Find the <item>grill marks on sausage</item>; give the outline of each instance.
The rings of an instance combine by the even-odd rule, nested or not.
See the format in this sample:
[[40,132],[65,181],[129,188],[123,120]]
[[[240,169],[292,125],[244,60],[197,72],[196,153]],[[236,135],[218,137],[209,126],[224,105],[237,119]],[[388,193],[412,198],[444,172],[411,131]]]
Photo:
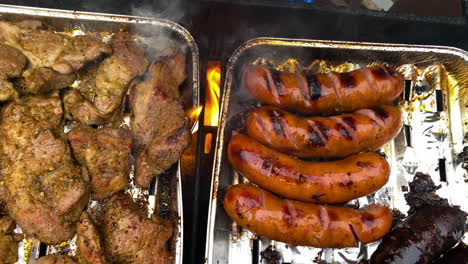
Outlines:
[[374,99],[375,100],[379,100],[378,96],[379,94],[376,88],[373,84],[372,79],[372,73],[367,69],[369,68],[361,68],[363,69],[359,69],[359,70],[364,76],[368,85],[371,89],[373,93]]
[[312,147],[322,147],[327,145],[326,142],[327,141],[329,136],[328,133],[328,128],[327,128],[320,123],[309,120],[308,122],[307,145],[311,146]]
[[280,112],[279,112],[275,110],[271,110],[268,112],[270,117],[273,128],[273,130],[278,136],[283,137],[285,134],[283,126]]
[[363,115],[369,118],[380,128],[384,127],[385,123],[381,119],[377,119],[377,115],[373,110],[369,109],[362,109],[355,112],[356,113]]
[[389,115],[385,110],[385,109],[377,107],[372,109],[377,117],[378,117],[383,121],[389,117]]
[[353,140],[353,138],[351,132],[347,130],[345,126],[343,124],[339,123],[336,124],[336,129],[342,137],[348,140]]
[[263,135],[265,135],[265,139],[269,142],[271,142],[271,139],[268,132],[262,119],[258,114],[254,112],[254,117],[256,121],[256,122],[262,131]]
[[271,92],[272,92],[272,91],[268,77],[268,76],[266,73],[263,77],[264,81],[265,81],[267,90]]
[[392,77],[388,75],[384,68],[380,67],[373,67],[369,69],[374,78],[378,80],[385,80],[390,78]]
[[331,72],[326,75],[330,80],[333,86],[334,92],[337,100],[337,104],[338,108],[341,108],[342,104],[341,98],[339,93],[338,90],[339,87],[338,86],[340,82],[339,77],[337,77],[337,73]]
[[343,117],[342,119],[352,130],[356,131],[356,123],[355,119],[351,116],[345,116],[347,117]]
[[320,147],[325,146],[325,143],[320,136],[315,130],[313,127],[309,126],[308,130],[307,139],[307,145],[311,146],[312,147]]
[[285,94],[285,92],[283,88],[283,83],[280,76],[280,72],[276,70],[272,69],[273,70],[270,70],[271,77],[273,81],[273,83],[279,96],[284,96]]
[[314,100],[320,98],[322,95],[322,91],[321,87],[316,78],[315,75],[309,74],[305,74],[305,75],[307,86],[309,89],[310,96],[312,100]]
[[356,81],[354,77],[350,73],[346,72],[347,73],[341,73],[339,77],[342,87],[348,89],[355,88],[356,85]]
[[284,118],[284,113],[281,112],[276,110],[269,110],[268,113],[270,117],[273,128],[273,130],[278,136],[283,137],[287,137],[288,139],[294,146],[297,150],[298,147]]
[[330,133],[329,128],[328,128],[321,123],[316,121],[317,122],[314,122],[315,125],[319,130],[325,140],[328,140],[330,136]]

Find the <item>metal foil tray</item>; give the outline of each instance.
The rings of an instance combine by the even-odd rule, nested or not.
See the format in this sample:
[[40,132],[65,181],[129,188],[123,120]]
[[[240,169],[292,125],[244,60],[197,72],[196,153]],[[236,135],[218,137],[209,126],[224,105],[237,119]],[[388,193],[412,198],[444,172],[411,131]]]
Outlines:
[[464,144],[463,140],[468,131],[468,53],[459,49],[446,47],[364,43],[310,40],[259,38],[246,42],[234,52],[227,65],[221,113],[212,178],[211,201],[209,213],[207,237],[206,262],[219,264],[230,263],[266,263],[259,254],[271,244],[281,254],[283,263],[352,263],[368,259],[376,248],[379,242],[375,242],[358,248],[326,249],[293,246],[258,236],[234,223],[225,212],[222,205],[223,195],[229,185],[248,181],[234,170],[227,159],[226,148],[233,131],[242,130],[247,112],[260,104],[251,98],[243,86],[240,78],[244,67],[251,64],[266,65],[283,71],[296,72],[306,68],[319,72],[335,71],[343,72],[375,64],[386,64],[396,69],[405,76],[405,90],[401,98],[399,105],[403,112],[404,127],[398,137],[381,148],[391,166],[392,172],[388,183],[376,193],[349,202],[348,204],[360,207],[373,203],[383,204],[406,213],[408,209],[404,196],[408,189],[408,183],[418,171],[429,174],[436,184],[442,185],[437,194],[448,199],[450,203],[461,206],[464,211],[468,211],[468,177],[458,156],[463,150]]
[[[137,42],[143,47],[149,59],[155,59],[151,55],[167,47],[177,46],[186,52],[187,70],[187,78],[181,88],[182,97],[184,109],[188,110],[199,105],[199,57],[198,48],[193,38],[187,30],[178,24],[170,21],[145,17],[127,16],[49,9],[4,5],[0,5],[0,20],[19,21],[27,19],[40,20],[58,32],[65,32],[71,34],[80,34],[84,33],[99,34],[106,40],[114,33],[123,30],[137,34]],[[164,217],[164,214],[178,215],[174,222],[174,233],[171,246],[175,256],[175,263],[182,263],[183,248],[183,217],[181,179],[180,165],[178,163],[155,181],[148,191],[144,191],[133,185],[127,191],[138,202],[148,205],[148,212],[151,213],[156,211]],[[20,244],[19,251],[20,259],[18,263],[25,263],[32,264],[39,255],[54,253],[58,252],[73,255],[76,248],[73,240],[54,246],[46,246],[35,240],[25,239]],[[91,202],[90,207],[94,206],[96,202]],[[133,173],[129,176],[133,178]],[[17,231],[21,231],[18,227]]]

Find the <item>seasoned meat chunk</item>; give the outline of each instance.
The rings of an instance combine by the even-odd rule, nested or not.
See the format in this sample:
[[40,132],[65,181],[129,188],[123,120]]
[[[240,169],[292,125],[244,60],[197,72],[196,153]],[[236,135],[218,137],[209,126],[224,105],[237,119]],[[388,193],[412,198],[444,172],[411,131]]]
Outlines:
[[19,77],[23,71],[26,66],[27,62],[27,58],[17,49],[10,46],[4,44],[0,42],[0,79],[7,79]]
[[89,125],[96,124],[103,124],[122,103],[123,97],[130,83],[136,76],[141,75],[145,72],[148,65],[148,62],[143,53],[136,45],[131,34],[125,32],[121,32],[116,34],[112,37],[111,44],[114,51],[113,55],[105,59],[95,72],[91,71],[88,72],[89,76],[85,76],[86,81],[82,84],[87,86],[85,90],[92,90],[94,100],[90,101],[76,90],[70,90],[65,95],[64,101],[67,118],[76,120],[83,124]]
[[129,197],[122,193],[118,193],[113,195],[111,199],[105,203],[100,220],[102,224],[104,243],[106,254],[111,262],[115,263],[142,264],[155,264],[172,263],[173,258],[167,249],[166,243],[172,235],[173,230],[172,224],[155,216],[148,218],[145,214]]
[[139,84],[131,91],[130,102],[133,117],[132,122],[132,131],[136,146],[137,153],[135,178],[137,185],[144,188],[148,188],[151,181],[155,176],[162,173],[173,165],[179,158],[183,151],[188,145],[190,138],[186,116],[179,99],[179,86],[183,81],[185,77],[185,56],[176,50],[170,49],[150,67],[147,79]]
[[72,258],[72,257],[61,255],[47,255],[36,260],[35,264],[77,264],[79,263]]
[[5,101],[12,100],[18,98],[18,93],[11,82],[7,80],[4,80],[0,79],[0,102]]
[[36,68],[29,69],[24,72],[22,76],[23,77],[22,82],[23,92],[27,94],[31,94],[46,93],[50,92],[54,90],[59,90],[65,88],[69,86],[74,82],[76,78],[76,74],[72,73],[68,74],[62,74],[55,71],[50,68],[44,67]]
[[18,98],[18,94],[13,85],[8,79],[19,77],[23,71],[27,64],[27,60],[25,56],[18,50],[2,43],[0,43],[0,101],[4,101]]
[[87,212],[83,212],[77,225],[77,242],[78,255],[81,261],[87,264],[102,264],[111,263],[106,260],[104,253],[104,248],[102,240],[100,234],[93,221]]
[[94,200],[98,200],[106,198],[114,193],[124,189],[128,184],[132,161],[131,154],[131,143],[132,141],[130,132],[124,128],[119,128],[107,127],[99,129],[95,129],[90,127],[82,126],[74,129],[67,134],[75,156],[80,164],[87,167],[90,175],[92,195]]
[[88,201],[89,194],[86,171],[72,163],[70,151],[64,135],[59,126],[62,118],[62,109],[59,97],[46,98],[34,97],[27,97],[8,104],[1,110],[0,137],[10,139],[2,144],[2,153],[5,157],[2,168],[6,206],[11,216],[18,224],[26,234],[47,243],[58,243],[71,238],[75,233],[75,224]]
[[0,40],[13,47],[21,51],[30,61],[32,68],[48,67],[62,74],[69,74],[78,70],[83,67],[86,62],[98,59],[101,54],[105,53],[109,54],[112,50],[108,45],[92,38],[88,36],[81,36],[69,37],[65,35],[54,33],[50,31],[27,27],[21,27],[10,22],[0,21]]
[[19,240],[13,233],[15,226],[15,222],[9,216],[3,215],[0,218],[0,257],[1,263],[6,264],[12,264],[17,262],[18,258],[18,244]]

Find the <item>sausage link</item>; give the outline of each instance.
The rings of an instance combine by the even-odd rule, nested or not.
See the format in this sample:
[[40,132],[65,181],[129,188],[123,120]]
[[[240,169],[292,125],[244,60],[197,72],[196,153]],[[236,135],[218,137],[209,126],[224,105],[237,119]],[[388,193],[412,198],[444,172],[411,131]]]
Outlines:
[[227,213],[235,222],[257,234],[275,240],[298,246],[308,246],[320,248],[333,248],[356,247],[360,242],[366,244],[378,240],[388,232],[392,223],[392,211],[385,206],[374,204],[358,210],[342,207],[321,205],[283,199],[250,184],[239,184],[229,188],[224,199],[224,207]]
[[236,134],[231,138],[228,148],[228,158],[233,167],[252,182],[270,191],[287,198],[306,202],[329,203],[339,203],[344,202],[373,193],[387,183],[390,173],[390,166],[384,158],[374,153],[366,152],[348,157],[342,160],[322,162],[303,161],[275,151],[242,134]]
[[343,157],[363,151],[375,151],[398,134],[402,126],[401,113],[398,108],[390,106],[379,107],[372,109],[362,109],[349,114],[327,117],[301,117],[272,106],[264,106],[255,109],[250,113],[246,121],[246,129],[248,135],[266,145],[285,153],[304,158],[337,157]]
[[364,68],[349,72],[343,73],[332,72],[324,74],[292,73],[281,72],[260,66],[250,66],[245,69],[243,76],[244,85],[253,97],[264,103],[277,106],[285,109],[306,114],[329,114],[343,112],[350,112],[358,109],[374,107],[378,105],[389,104],[399,97],[403,90],[404,84],[402,76],[390,68],[380,66]]

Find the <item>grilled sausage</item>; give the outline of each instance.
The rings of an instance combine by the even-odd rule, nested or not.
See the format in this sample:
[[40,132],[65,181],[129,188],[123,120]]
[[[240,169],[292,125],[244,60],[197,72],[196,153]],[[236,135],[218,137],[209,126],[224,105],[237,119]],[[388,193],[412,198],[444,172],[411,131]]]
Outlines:
[[321,205],[290,200],[280,198],[251,184],[239,184],[229,188],[224,199],[224,207],[227,213],[235,222],[257,234],[275,240],[299,246],[308,246],[320,248],[333,248],[356,247],[360,241],[365,244],[378,240],[389,231],[392,221],[392,213],[390,209],[381,205],[371,205],[359,210],[343,207]]
[[390,173],[390,167],[386,160],[377,154],[367,152],[351,156],[342,160],[322,162],[303,161],[270,149],[243,134],[237,134],[232,137],[228,147],[228,158],[233,167],[254,183],[268,190],[287,198],[308,202],[329,203],[340,203],[364,196],[376,191],[387,183]]
[[372,264],[383,264],[387,263],[398,264],[409,264],[416,263],[421,264],[430,263],[437,258],[444,252],[456,244],[458,240],[462,237],[466,229],[466,214],[462,211],[456,208],[435,206],[429,206],[420,209],[410,216],[385,237],[372,256],[370,262]]
[[373,151],[378,149],[384,144],[395,137],[399,132],[402,126],[401,113],[397,107],[385,106],[372,109],[362,109],[352,113],[329,117],[301,117],[272,106],[264,106],[256,109],[250,113],[246,121],[246,129],[249,136],[273,148],[285,153],[304,158],[335,157],[342,157],[363,151]]
[[358,109],[374,107],[380,105],[392,103],[402,92],[404,84],[402,76],[390,68],[378,66],[360,69],[345,73],[332,72],[325,74],[309,74],[305,72],[296,74],[276,71],[276,70],[258,66],[250,66],[245,69],[243,76],[244,85],[251,95],[261,102],[305,114],[327,114],[353,111]]

